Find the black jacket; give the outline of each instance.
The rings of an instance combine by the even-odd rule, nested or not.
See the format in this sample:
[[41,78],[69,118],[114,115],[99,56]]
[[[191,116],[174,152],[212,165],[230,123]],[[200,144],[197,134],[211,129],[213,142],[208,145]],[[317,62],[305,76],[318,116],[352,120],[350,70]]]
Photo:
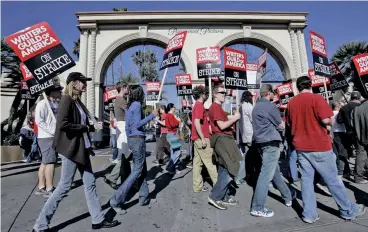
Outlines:
[[344,106],[340,109],[338,116],[337,114],[336,122],[341,124],[342,123],[345,125],[346,131],[349,134],[353,134],[354,132],[354,130],[351,124],[351,114],[355,107],[359,106],[361,104],[359,103],[354,102],[350,102]]
[[78,101],[78,102],[83,109],[87,116],[86,125],[81,125],[81,117],[78,107],[77,109],[76,101],[69,96],[63,96],[60,102],[57,116],[57,120],[55,134],[53,142],[53,146],[54,150],[69,159],[77,163],[84,165],[89,159],[89,150],[85,149],[85,145],[83,136],[83,132],[87,132],[88,137],[90,141],[89,132],[94,131],[94,127],[89,125],[88,115],[88,111],[82,102]]

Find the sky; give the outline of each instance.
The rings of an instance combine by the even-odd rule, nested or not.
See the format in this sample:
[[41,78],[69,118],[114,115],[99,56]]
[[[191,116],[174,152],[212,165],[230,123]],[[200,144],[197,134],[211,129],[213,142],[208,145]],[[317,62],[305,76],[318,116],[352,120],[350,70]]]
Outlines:
[[[305,30],[305,35],[309,65],[312,67],[312,60],[307,31],[311,29],[325,37],[328,53],[330,57],[340,45],[353,40],[364,41],[368,41],[367,18],[366,14],[368,7],[368,2],[215,2],[179,2],[175,1],[169,2],[117,2],[112,1],[94,2],[87,1],[75,2],[17,2],[1,2],[1,34],[2,38],[29,26],[42,21],[47,21],[53,29],[62,42],[67,51],[71,54],[74,43],[79,37],[79,31],[76,26],[78,22],[75,14],[76,12],[97,11],[112,11],[113,8],[128,8],[129,11],[202,10],[235,11],[277,11],[308,12],[307,21],[308,26]],[[128,72],[137,73],[137,69],[131,61],[130,56],[139,48],[135,47],[127,50],[122,53],[123,73],[125,76]],[[150,49],[157,53],[159,62],[160,63],[162,59],[162,48],[158,48],[154,46],[146,46],[146,49]],[[165,87],[169,98],[175,96],[175,89],[173,85],[169,87]],[[115,76],[119,75],[118,65],[114,65],[114,72]],[[271,64],[272,68],[279,72],[279,68],[273,61]],[[181,71],[177,68],[170,70],[169,75]],[[110,68],[108,80],[112,84],[111,72]],[[255,53],[259,54],[263,51],[255,49]]]

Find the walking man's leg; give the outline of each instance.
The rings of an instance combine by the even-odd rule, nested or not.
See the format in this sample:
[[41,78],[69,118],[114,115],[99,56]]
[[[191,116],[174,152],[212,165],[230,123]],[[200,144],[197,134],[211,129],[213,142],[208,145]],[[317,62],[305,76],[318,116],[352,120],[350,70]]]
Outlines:
[[336,160],[335,155],[332,151],[328,151],[330,152],[325,152],[313,153],[316,158],[314,162],[312,163],[316,170],[321,176],[328,187],[330,191],[332,196],[336,202],[339,208],[341,217],[345,219],[354,219],[359,213],[359,209],[358,205],[352,202],[348,197],[346,189],[342,181],[337,174],[337,169],[335,161]]
[[312,223],[316,221],[318,218],[318,216],[316,208],[317,207],[316,202],[314,187],[314,181],[315,171],[312,164],[311,165],[310,159],[314,158],[309,156],[311,154],[298,151],[297,150],[298,156],[298,160],[300,165],[302,177],[301,184],[302,184],[301,188],[302,192],[303,206],[303,220],[308,222],[309,221]]
[[271,217],[274,215],[273,211],[266,209],[265,205],[268,193],[269,185],[274,176],[275,171],[278,164],[278,160],[280,156],[280,148],[275,146],[265,146],[260,148],[262,155],[262,164],[261,171],[257,183],[252,202],[252,208],[251,215],[256,216],[267,217]]

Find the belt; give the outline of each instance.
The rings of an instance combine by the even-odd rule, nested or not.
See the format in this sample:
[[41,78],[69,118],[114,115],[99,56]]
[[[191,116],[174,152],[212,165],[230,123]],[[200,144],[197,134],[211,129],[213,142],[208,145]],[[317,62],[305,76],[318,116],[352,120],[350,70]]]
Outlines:
[[135,136],[131,136],[128,138],[145,138],[147,137],[142,135],[139,135]]

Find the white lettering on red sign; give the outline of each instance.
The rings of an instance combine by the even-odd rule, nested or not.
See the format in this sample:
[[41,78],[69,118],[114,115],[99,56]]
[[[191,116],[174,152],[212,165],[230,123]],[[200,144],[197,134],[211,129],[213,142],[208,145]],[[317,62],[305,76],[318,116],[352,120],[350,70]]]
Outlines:
[[11,47],[18,56],[22,62],[23,62],[61,43],[51,28],[45,21],[41,23],[37,24],[15,33],[5,38],[10,47]]
[[267,47],[266,49],[262,55],[258,58],[258,66],[262,66],[266,61],[267,57]]
[[310,31],[310,40],[312,52],[316,53],[325,57],[327,57],[326,46],[324,38],[320,35],[312,31]]
[[353,57],[353,60],[359,75],[360,76],[367,75],[368,73],[368,53],[364,53],[366,54],[363,54],[356,56]]
[[177,87],[179,85],[190,85],[192,84],[191,75],[189,74],[177,74],[178,75],[175,75],[176,83]]
[[292,87],[290,83],[282,85],[281,85],[277,87],[278,93],[281,97],[281,95],[285,95],[291,93],[293,93]]
[[197,63],[213,63],[220,62],[220,47],[216,46],[218,47],[212,47],[200,48],[196,50],[197,58]]
[[328,84],[329,86],[330,82],[329,78],[323,77],[324,76],[315,75],[314,69],[309,69],[308,73],[310,80],[311,78],[312,83],[312,87],[314,87],[324,85],[324,79],[326,83],[327,86]]
[[166,48],[165,53],[165,54],[173,50],[178,49],[183,47],[187,33],[187,31],[184,31],[177,34],[171,39],[169,41]]
[[146,90],[150,92],[159,92],[160,88],[160,82],[146,82]]
[[341,72],[339,68],[335,62],[331,63],[329,67],[330,67],[330,70],[331,76],[335,76],[336,75],[341,74]]
[[246,65],[246,70],[249,71],[257,71],[258,69],[258,64],[248,63]]
[[241,51],[228,48],[224,48],[225,64],[225,68],[235,69],[239,70],[246,71],[246,53]]
[[25,81],[29,80],[33,78],[33,76],[31,72],[29,70],[24,64],[25,63],[20,63],[20,67],[23,77],[23,78]]

